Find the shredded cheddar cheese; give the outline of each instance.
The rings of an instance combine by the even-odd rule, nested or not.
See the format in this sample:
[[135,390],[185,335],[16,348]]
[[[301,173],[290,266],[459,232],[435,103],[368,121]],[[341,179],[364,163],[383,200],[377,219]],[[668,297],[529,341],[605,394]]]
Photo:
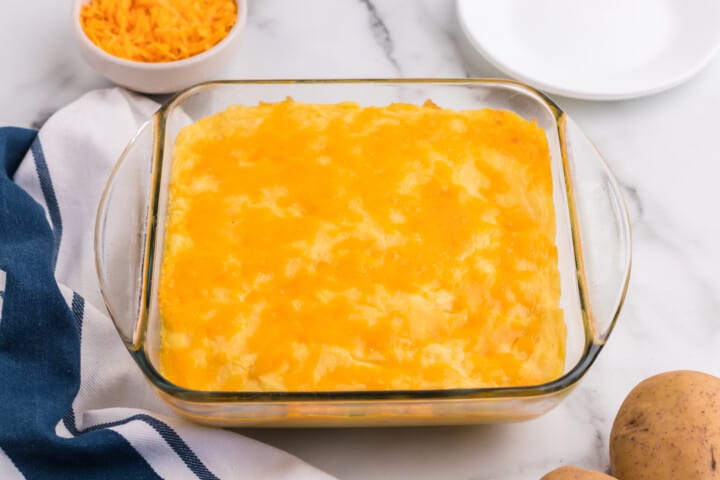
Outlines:
[[563,371],[566,335],[560,298],[550,157],[544,130],[510,112],[493,110],[455,111],[405,104],[364,108],[354,103],[306,104],[289,100],[278,103],[233,107],[188,126],[178,136],[174,151],[166,239],[159,289],[161,321],[160,368],[170,381],[192,389],[234,391],[312,391],[461,388],[534,385],[557,378]]
[[237,20],[237,6],[235,0],[92,0],[81,8],[81,22],[84,32],[93,43],[110,54],[125,59],[143,62],[167,62],[187,58],[203,52],[214,46],[226,36]]

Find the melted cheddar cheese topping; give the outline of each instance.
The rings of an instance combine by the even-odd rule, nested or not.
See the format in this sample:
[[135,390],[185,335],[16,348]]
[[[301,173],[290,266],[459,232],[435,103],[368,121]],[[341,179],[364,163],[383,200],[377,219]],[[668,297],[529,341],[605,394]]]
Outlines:
[[179,135],[174,149],[166,237],[159,289],[161,321],[161,370],[171,382],[190,389],[229,391],[317,391],[460,388],[533,385],[552,380],[563,373],[565,329],[560,300],[550,157],[543,129],[510,112],[493,110],[457,111],[405,104],[364,108],[352,102],[331,105],[299,103],[289,99],[280,103],[233,107],[188,126]]

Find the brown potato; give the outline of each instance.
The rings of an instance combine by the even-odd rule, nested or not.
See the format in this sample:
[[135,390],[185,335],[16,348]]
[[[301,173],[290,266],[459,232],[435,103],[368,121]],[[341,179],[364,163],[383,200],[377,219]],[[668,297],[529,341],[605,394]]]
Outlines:
[[550,472],[543,476],[540,480],[613,480],[614,478],[602,473],[571,466],[564,466]]
[[651,377],[638,384],[629,394],[620,408],[613,425],[610,440],[611,473],[620,480],[720,480],[720,379],[707,374],[691,371],[673,371]]

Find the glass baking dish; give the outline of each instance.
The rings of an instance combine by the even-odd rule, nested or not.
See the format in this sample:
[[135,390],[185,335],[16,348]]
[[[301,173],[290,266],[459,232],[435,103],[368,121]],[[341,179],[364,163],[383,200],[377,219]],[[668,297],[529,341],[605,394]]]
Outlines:
[[[161,397],[178,413],[197,422],[221,426],[355,426],[463,424],[526,420],[543,414],[559,403],[588,371],[607,340],[623,304],[629,280],[631,257],[630,223],[619,186],[599,154],[573,121],[551,100],[534,89],[513,81],[488,79],[294,80],[211,82],[192,87],[174,96],[143,126],[125,150],[114,169],[99,203],[95,234],[96,265],[102,294],[115,326],[135,361]],[[461,109],[498,108],[512,111],[544,128],[551,152],[558,253],[562,293],[561,303],[567,326],[567,356],[563,375],[552,382],[524,387],[395,391],[292,392],[213,392],[189,390],[170,383],[159,371],[160,318],[158,313],[157,290],[163,247],[169,182],[175,137],[183,127],[201,118],[221,111],[230,105],[280,101],[289,96],[303,102],[330,103],[352,100],[364,105],[386,105],[392,102],[422,103],[428,99],[445,108]]]

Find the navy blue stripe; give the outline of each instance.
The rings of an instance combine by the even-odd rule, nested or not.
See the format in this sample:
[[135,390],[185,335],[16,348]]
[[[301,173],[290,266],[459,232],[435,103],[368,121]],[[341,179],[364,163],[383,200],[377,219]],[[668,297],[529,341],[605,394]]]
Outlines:
[[161,436],[178,455],[196,476],[202,480],[219,480],[202,462],[180,437],[171,427],[155,418],[147,415],[140,415],[141,419],[147,423],[158,432]]
[[31,145],[31,149],[35,163],[36,170],[43,195],[44,196],[51,222],[54,236],[54,247],[52,259],[53,270],[57,261],[57,257],[59,250],[63,227],[59,207],[42,147],[37,136]]
[[[81,338],[82,330],[82,325],[84,314],[84,298],[75,292],[74,291],[71,303],[71,310],[74,316],[76,329],[78,333],[79,338]],[[72,405],[65,414],[62,420],[65,427],[74,437],[81,433],[76,426],[76,419]]]
[[82,339],[82,325],[84,314],[84,306],[85,302],[83,297],[78,294],[73,292],[71,307],[72,312],[75,318],[75,322],[76,326],[80,339]]
[[92,426],[80,431],[76,428],[74,413],[71,408],[66,417],[70,421],[72,421],[72,429],[68,428],[73,435],[106,429],[127,424],[134,421],[141,421],[146,423],[154,429],[166,442],[195,475],[202,480],[220,480],[203,463],[175,431],[167,424],[153,417],[146,414],[136,414],[121,420],[99,424]]
[[77,429],[76,424],[76,419],[72,405],[67,411],[63,417],[62,420],[65,427],[73,436],[78,436],[81,432]]

